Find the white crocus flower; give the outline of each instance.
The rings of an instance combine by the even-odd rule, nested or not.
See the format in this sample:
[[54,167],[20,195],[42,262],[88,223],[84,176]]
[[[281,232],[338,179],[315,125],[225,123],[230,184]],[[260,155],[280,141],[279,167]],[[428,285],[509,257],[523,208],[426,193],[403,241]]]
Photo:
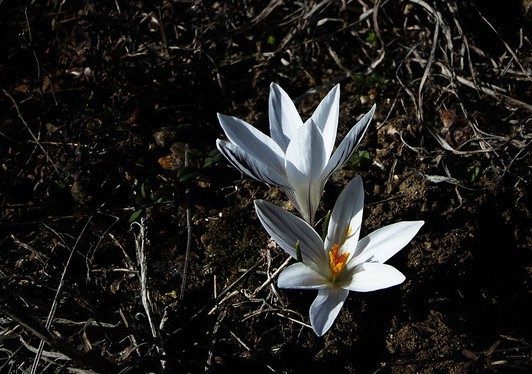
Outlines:
[[310,319],[313,330],[319,337],[327,332],[339,313],[349,291],[368,292],[390,287],[402,283],[405,279],[404,275],[393,267],[384,263],[406,245],[415,235],[424,223],[423,221],[408,221],[396,223],[377,230],[359,240],[362,217],[364,195],[361,177],[355,177],[341,193],[333,209],[325,242],[309,224],[288,212],[272,204],[262,200],[255,200],[256,212],[265,229],[285,252],[297,260],[296,245],[300,248],[301,261],[291,265],[282,271],[278,279],[278,286],[282,288],[303,289],[316,289],[319,293],[310,308]]
[[326,181],[332,173],[348,159],[360,141],[375,111],[375,104],[371,109],[349,132],[333,153],[339,117],[339,85],[337,85],[326,95],[310,118],[304,124],[290,97],[276,83],[270,85],[269,107],[270,137],[266,135],[244,121],[235,117],[218,114],[218,119],[229,141],[218,139],[217,146],[220,151],[234,167],[253,178],[266,183],[279,186],[283,189],[302,216],[304,220],[312,225]]

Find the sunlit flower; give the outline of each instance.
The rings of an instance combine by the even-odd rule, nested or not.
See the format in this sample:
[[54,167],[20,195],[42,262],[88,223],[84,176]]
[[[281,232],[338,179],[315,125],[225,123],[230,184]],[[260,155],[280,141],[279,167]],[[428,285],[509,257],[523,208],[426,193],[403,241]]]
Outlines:
[[217,139],[217,147],[232,165],[244,173],[260,181],[281,187],[307,223],[313,224],[315,215],[325,183],[331,174],[348,159],[360,141],[375,111],[375,106],[352,128],[333,153],[339,117],[339,85],[335,86],[320,103],[310,118],[304,124],[290,97],[276,83],[270,85],[269,108],[269,120],[271,137],[269,137],[241,119],[234,117],[218,114],[219,121],[229,141]]
[[349,291],[368,292],[390,287],[402,283],[405,279],[404,275],[393,267],[383,263],[407,245],[424,223],[423,221],[411,221],[399,222],[379,229],[359,240],[362,217],[364,195],[361,177],[355,177],[341,193],[333,209],[325,241],[320,236],[307,222],[272,204],[262,200],[255,200],[256,212],[265,229],[283,250],[295,259],[301,259],[282,271],[278,279],[278,286],[282,288],[303,289],[316,289],[319,293],[310,308],[310,319],[313,330],[319,337],[327,332],[339,313]]

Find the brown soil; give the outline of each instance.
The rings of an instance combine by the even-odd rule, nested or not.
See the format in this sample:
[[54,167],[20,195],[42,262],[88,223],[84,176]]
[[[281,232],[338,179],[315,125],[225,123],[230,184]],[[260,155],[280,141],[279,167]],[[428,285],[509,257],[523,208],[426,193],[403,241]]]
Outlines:
[[[0,145],[1,163],[0,174],[0,372],[60,372],[233,372],[237,369],[267,373],[334,372],[339,373],[532,372],[532,237],[530,233],[531,45],[531,13],[529,2],[461,1],[389,1],[371,2],[191,1],[143,3],[129,2],[0,2]],[[425,220],[425,226],[410,244],[388,262],[407,275],[401,286],[370,293],[351,293],[330,332],[318,339],[308,326],[308,310],[315,292],[277,289],[275,275],[287,256],[271,241],[254,215],[253,200],[261,197],[292,210],[281,192],[239,175],[217,152],[214,139],[224,137],[215,117],[217,112],[237,116],[267,132],[267,90],[271,81],[279,83],[294,99],[306,119],[334,83],[341,83],[339,140],[373,103],[378,104],[374,120],[358,150],[327,184],[318,216],[331,209],[340,191],[353,176],[362,175],[366,193],[364,233],[401,220]]]

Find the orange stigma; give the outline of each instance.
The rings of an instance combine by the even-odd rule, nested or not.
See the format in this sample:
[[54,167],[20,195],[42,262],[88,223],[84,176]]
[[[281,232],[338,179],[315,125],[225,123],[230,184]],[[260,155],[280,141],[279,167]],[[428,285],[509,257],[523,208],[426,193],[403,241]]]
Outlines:
[[335,277],[343,270],[349,256],[349,253],[344,253],[340,255],[338,255],[339,249],[340,249],[339,245],[335,244],[332,249],[329,253],[330,264],[330,268],[334,278]]

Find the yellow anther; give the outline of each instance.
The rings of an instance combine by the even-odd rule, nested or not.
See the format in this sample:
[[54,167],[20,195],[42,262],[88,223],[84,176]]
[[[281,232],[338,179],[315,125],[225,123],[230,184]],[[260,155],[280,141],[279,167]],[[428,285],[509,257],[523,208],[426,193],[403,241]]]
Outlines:
[[339,245],[335,244],[332,249],[329,253],[330,265],[331,272],[334,278],[335,277],[343,270],[349,256],[349,253],[344,253],[340,255],[338,254],[340,247]]

